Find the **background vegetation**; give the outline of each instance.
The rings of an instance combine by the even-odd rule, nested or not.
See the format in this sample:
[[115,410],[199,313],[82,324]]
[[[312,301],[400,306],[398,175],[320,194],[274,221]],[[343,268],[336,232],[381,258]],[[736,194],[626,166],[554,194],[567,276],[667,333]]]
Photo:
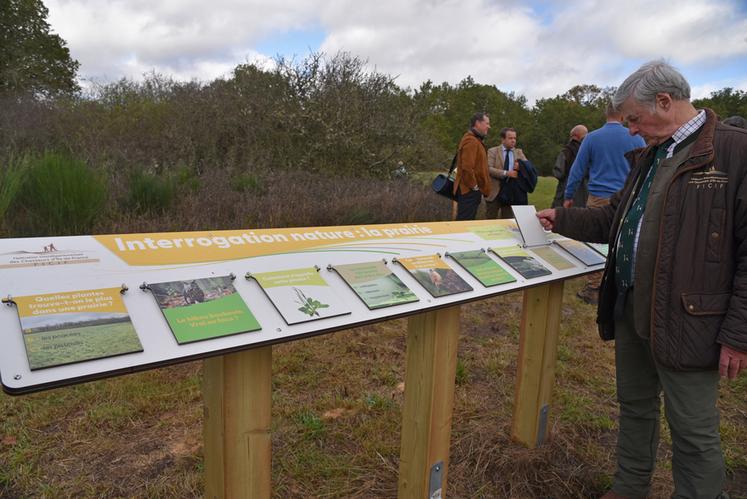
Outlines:
[[[299,62],[279,59],[273,69],[263,69],[250,64],[236,66],[231,77],[206,83],[177,81],[152,73],[142,81],[123,80],[94,87],[86,93],[72,92],[41,97],[39,92],[20,91],[0,93],[0,180],[11,176],[24,164],[30,167],[20,186],[3,187],[1,209],[7,205],[4,227],[13,235],[70,234],[123,229],[122,218],[158,215],[186,202],[185,198],[208,200],[220,179],[221,189],[262,201],[257,204],[277,203],[282,192],[302,180],[326,178],[320,190],[334,190],[337,183],[365,181],[369,192],[393,187],[374,187],[379,180],[386,184],[401,165],[412,175],[429,178],[434,170],[446,169],[470,115],[478,109],[489,112],[493,126],[486,145],[497,145],[499,128],[510,125],[518,129],[519,145],[546,175],[573,125],[584,122],[591,130],[603,124],[602,108],[613,89],[580,84],[562,95],[537,101],[531,108],[524,98],[466,78],[457,85],[424,83],[417,89],[400,89],[390,76],[369,70],[361,59],[342,53],[330,58],[316,53]],[[698,104],[710,105],[723,115],[747,114],[747,93],[726,88]],[[213,228],[223,225],[222,218],[212,218],[206,226],[191,220],[186,227],[170,225],[168,229]],[[267,226],[264,216],[257,220],[230,219],[233,226]],[[371,222],[377,214],[360,214],[359,218]],[[425,215],[414,206],[416,220]],[[405,204],[414,198],[399,197]]]

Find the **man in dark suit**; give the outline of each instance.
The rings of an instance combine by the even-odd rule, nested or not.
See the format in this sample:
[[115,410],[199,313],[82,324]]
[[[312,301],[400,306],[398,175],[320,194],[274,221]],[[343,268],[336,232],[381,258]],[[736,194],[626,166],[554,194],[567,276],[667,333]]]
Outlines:
[[488,149],[488,168],[491,184],[491,189],[489,194],[485,196],[486,204],[486,218],[490,219],[499,218],[513,218],[511,206],[500,202],[498,197],[503,183],[517,178],[518,174],[516,167],[518,160],[527,160],[522,150],[516,147],[517,137],[516,129],[510,128],[503,128],[500,133],[501,145]]

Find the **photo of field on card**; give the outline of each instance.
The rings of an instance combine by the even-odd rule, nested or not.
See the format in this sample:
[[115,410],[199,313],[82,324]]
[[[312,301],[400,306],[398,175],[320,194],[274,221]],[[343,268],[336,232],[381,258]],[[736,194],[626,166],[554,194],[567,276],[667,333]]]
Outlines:
[[510,247],[491,248],[489,249],[497,255],[512,268],[525,278],[529,279],[552,274],[552,272],[544,266],[536,259],[530,255],[524,250],[516,245]]
[[418,297],[381,261],[353,264],[338,265],[333,267],[343,279],[370,310],[419,301]]
[[17,306],[30,370],[33,370],[144,351],[123,303],[119,288],[103,289],[29,296],[13,298]]
[[570,239],[556,240],[555,243],[557,245],[587,266],[603,265],[606,261],[606,257],[602,255],[600,251],[594,249],[582,242]]
[[474,289],[465,281],[439,257],[436,255],[427,255],[408,258],[401,258],[396,261],[410,272],[413,277],[434,297],[440,297],[470,291]]
[[495,261],[489,257],[486,253],[480,250],[448,253],[448,256],[452,258],[460,265],[464,268],[484,286],[486,287],[515,282],[515,278]]
[[236,290],[230,276],[217,277],[149,284],[149,287],[162,311],[178,343],[182,344],[219,337],[259,330],[261,326]]
[[544,246],[540,247],[535,247],[530,250],[558,270],[565,270],[575,268],[575,265],[567,259],[548,246]]

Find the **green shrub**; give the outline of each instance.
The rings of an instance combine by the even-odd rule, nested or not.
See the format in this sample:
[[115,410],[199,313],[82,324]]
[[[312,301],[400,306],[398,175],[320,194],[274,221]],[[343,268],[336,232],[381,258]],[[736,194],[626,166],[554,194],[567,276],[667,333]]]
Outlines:
[[231,182],[234,190],[238,192],[246,192],[260,195],[265,191],[258,176],[252,173],[245,172],[233,177]]
[[9,208],[14,201],[23,181],[23,177],[28,167],[28,156],[17,157],[12,156],[5,162],[0,164],[0,234],[2,234],[3,223]]
[[30,157],[25,160],[27,167],[11,209],[6,220],[16,235],[70,235],[91,233],[98,218],[103,214],[107,197],[107,185],[104,177],[87,166],[84,162],[62,154],[49,152],[37,157]]
[[136,171],[130,178],[130,182],[127,203],[127,207],[131,210],[140,213],[152,212],[153,213],[162,213],[171,207],[175,199],[176,193],[176,183],[172,176],[161,176],[140,171]]
[[376,216],[372,213],[371,208],[355,206],[353,207],[343,215],[339,225],[360,225],[380,223]]
[[181,165],[176,169],[175,174],[176,183],[180,189],[182,188],[194,193],[198,191],[200,187],[200,182],[199,178],[195,173],[193,169],[185,165]]

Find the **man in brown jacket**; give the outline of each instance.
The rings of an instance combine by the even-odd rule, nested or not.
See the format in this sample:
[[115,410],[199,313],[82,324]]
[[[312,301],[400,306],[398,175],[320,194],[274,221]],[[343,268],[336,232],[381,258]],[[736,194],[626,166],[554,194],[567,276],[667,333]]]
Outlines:
[[663,390],[667,419],[672,435],[672,469],[676,498],[721,498],[725,474],[719,434],[718,393],[719,375],[733,380],[747,365],[747,180],[747,131],[722,125],[710,109],[696,110],[690,102],[690,86],[679,72],[664,61],[651,61],[626,78],[613,97],[614,106],[625,114],[631,134],[639,133],[649,145],[629,154],[632,169],[621,191],[612,196],[609,206],[543,210],[537,214],[544,227],[579,240],[610,243],[609,255],[600,290],[597,321],[602,339],[615,339],[617,394],[620,410],[615,483],[605,498],[646,497],[658,447],[660,395]]
[[475,218],[483,196],[489,196],[491,192],[491,187],[488,177],[487,152],[483,142],[490,128],[490,120],[487,114],[479,112],[473,115],[470,120],[470,128],[463,136],[458,146],[457,159],[457,171],[454,183],[454,190],[457,202],[457,211],[456,220],[471,220]]
[[513,218],[513,213],[510,205],[501,203],[498,198],[503,182],[510,181],[518,177],[518,160],[528,161],[521,148],[516,148],[517,134],[515,128],[504,128],[500,130],[501,145],[488,149],[488,167],[491,183],[491,193],[485,196],[486,200],[486,219],[503,218]]

